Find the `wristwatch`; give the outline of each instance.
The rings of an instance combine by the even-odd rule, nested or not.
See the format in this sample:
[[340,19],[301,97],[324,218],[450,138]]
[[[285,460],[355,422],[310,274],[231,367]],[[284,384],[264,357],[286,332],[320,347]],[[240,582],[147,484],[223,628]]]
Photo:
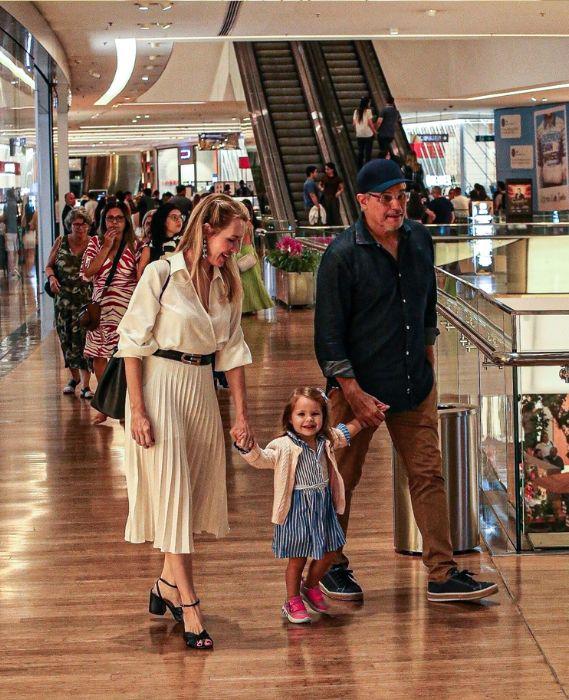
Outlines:
[[249,453],[252,450],[248,449],[245,449],[238,446],[236,442],[235,443],[234,441],[233,446],[239,453],[244,455]]

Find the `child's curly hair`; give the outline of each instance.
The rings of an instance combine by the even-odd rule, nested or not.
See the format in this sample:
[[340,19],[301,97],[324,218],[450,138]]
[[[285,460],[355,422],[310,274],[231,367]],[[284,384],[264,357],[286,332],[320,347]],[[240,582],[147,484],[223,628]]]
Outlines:
[[321,429],[318,435],[324,435],[327,439],[332,440],[332,435],[329,422],[328,399],[322,389],[316,387],[306,386],[302,386],[294,389],[289,398],[283,412],[281,422],[284,436],[288,431],[295,432],[291,422],[291,417],[298,399],[302,397],[308,398],[319,404],[322,410],[323,420]]

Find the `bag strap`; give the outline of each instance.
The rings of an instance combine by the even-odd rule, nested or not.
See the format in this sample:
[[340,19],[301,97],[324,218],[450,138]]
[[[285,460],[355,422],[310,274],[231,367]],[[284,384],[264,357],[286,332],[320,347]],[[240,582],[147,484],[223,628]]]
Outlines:
[[126,246],[126,242],[123,239],[114,257],[111,269],[108,275],[103,288],[103,292],[102,296],[104,295],[110,285],[111,285],[117,269],[119,261]]
[[168,271],[168,275],[162,287],[161,292],[159,298],[159,302],[161,302],[162,297],[169,283],[171,275],[171,265],[169,260],[165,258],[165,262],[167,262],[169,270]]

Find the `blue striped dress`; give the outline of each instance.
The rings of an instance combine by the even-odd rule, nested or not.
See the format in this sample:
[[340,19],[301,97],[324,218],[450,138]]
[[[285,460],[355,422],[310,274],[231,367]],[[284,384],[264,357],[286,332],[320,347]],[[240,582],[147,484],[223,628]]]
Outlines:
[[320,436],[317,440],[316,451],[294,433],[289,431],[287,435],[294,443],[302,448],[297,465],[291,507],[283,524],[275,526],[272,548],[276,558],[307,557],[321,560],[326,552],[334,551],[345,545],[345,537],[338,520],[334,507],[327,475],[325,446],[327,438]]

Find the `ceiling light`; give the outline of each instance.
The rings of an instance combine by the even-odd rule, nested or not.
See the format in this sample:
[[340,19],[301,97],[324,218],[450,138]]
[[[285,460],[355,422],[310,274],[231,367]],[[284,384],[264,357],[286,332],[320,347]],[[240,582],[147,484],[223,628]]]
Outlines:
[[144,115],[145,120],[146,119],[150,118],[150,115],[146,114],[147,115]]
[[143,11],[144,12],[149,11],[149,5],[142,3],[136,3],[136,5],[139,11]]
[[155,66],[151,64],[149,65],[144,66],[145,70],[150,71],[154,70]]
[[150,61],[154,61],[157,57],[156,55],[149,55],[148,58]]
[[162,28],[160,29],[166,30],[173,26],[171,22],[170,22],[162,24],[163,23],[156,23],[158,27]]
[[548,98],[542,98],[541,101],[543,102],[547,102],[548,100]]
[[173,5],[171,2],[166,2],[168,3],[163,3],[161,6],[162,11],[168,11],[172,9]]
[[399,34],[399,29],[394,27],[389,29],[389,34],[393,36],[395,36]]
[[533,97],[530,98],[532,102],[537,102],[537,98]]
[[101,78],[101,74],[97,72],[92,69],[91,68],[88,72],[90,76],[96,79],[100,79]]
[[149,76],[145,75],[143,75],[142,77],[141,75],[141,80],[147,82],[145,81],[149,81]]
[[[465,98],[465,101],[473,101],[490,99],[524,94],[569,88],[569,83],[562,83],[538,88],[532,88],[515,90],[504,92],[482,95],[475,97]],[[448,101],[448,98],[434,98],[438,101]]]
[[128,38],[126,39],[115,39],[115,43],[117,58],[117,63],[115,75],[110,86],[104,95],[95,102],[95,105],[105,105],[112,101],[126,86],[132,74],[134,68],[137,51],[135,38]]
[[132,119],[132,123],[137,123],[137,119],[135,118],[136,119]]
[[149,30],[150,28],[151,27],[147,24],[137,23],[138,28],[142,30]]
[[429,9],[425,11],[425,14],[430,17],[435,17],[438,11],[435,9]]

